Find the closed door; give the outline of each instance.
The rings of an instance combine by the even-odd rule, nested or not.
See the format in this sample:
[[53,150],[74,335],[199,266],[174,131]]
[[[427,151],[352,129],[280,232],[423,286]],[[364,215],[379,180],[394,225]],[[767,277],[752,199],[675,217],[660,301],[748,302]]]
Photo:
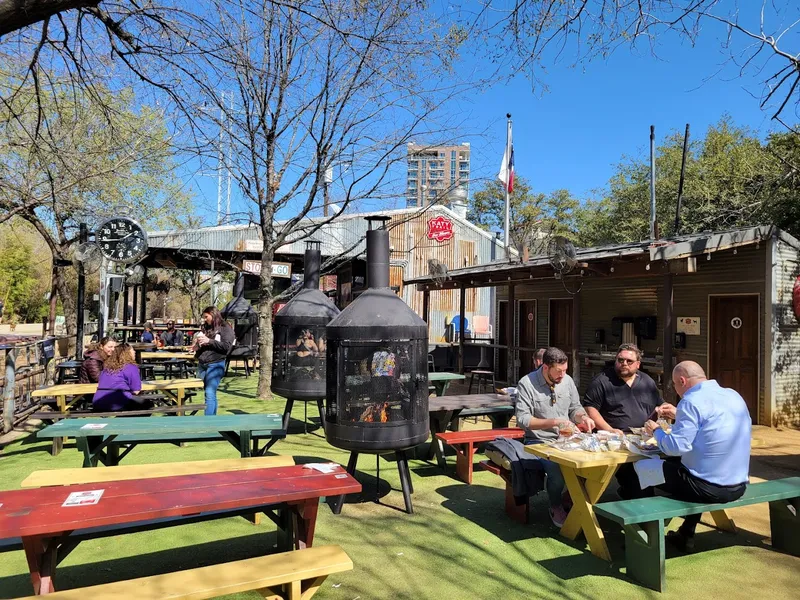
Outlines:
[[572,373],[575,367],[572,354],[573,348],[572,322],[573,314],[573,303],[572,299],[550,299],[549,324],[549,334],[550,346],[559,348],[566,353],[570,360],[569,367],[569,372]]
[[536,300],[520,300],[518,304],[519,316],[519,347],[530,348],[534,350],[520,350],[520,378],[533,370],[533,360],[536,348]]
[[[497,337],[499,345],[507,345],[507,310],[508,302],[500,302],[498,305],[498,328]],[[498,349],[498,378],[504,381],[507,379],[508,353],[506,349]]]
[[709,377],[716,379],[721,386],[734,389],[745,399],[754,423],[757,419],[759,348],[759,296],[711,296],[710,301],[710,332]]

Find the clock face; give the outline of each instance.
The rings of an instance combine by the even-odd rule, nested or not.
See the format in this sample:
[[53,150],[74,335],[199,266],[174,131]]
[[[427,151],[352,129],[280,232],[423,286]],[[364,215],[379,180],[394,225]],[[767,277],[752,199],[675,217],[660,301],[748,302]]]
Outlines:
[[141,258],[147,252],[147,237],[145,232],[137,222],[127,217],[114,217],[107,220],[100,225],[95,234],[95,240],[103,255],[110,260],[118,262],[133,262]]

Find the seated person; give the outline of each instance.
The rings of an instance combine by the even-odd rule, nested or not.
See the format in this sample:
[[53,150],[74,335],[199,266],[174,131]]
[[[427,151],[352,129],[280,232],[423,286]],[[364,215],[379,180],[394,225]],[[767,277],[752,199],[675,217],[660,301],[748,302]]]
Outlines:
[[133,349],[128,343],[123,343],[115,348],[111,355],[106,359],[103,370],[100,374],[97,391],[93,399],[93,410],[100,412],[109,412],[149,408],[143,403],[137,401],[136,396],[141,389],[141,380],[138,366],[135,361],[135,354]]
[[183,333],[176,329],[174,321],[171,320],[166,323],[167,329],[161,333],[160,340],[163,346],[172,347],[183,346]]
[[[582,403],[589,416],[596,424],[598,430],[610,431],[621,434],[630,432],[631,427],[642,427],[646,421],[654,416],[656,408],[662,403],[656,384],[650,376],[640,370],[641,351],[633,344],[622,344],[618,349],[614,365],[605,369],[592,380],[586,392]],[[652,489],[641,490],[638,478],[632,464],[622,464],[615,475],[620,486],[618,492],[622,500],[653,495]]]
[[[525,430],[525,443],[530,444],[558,438],[560,428],[565,422],[582,423],[590,432],[594,427],[594,423],[581,406],[578,391],[572,378],[567,374],[568,358],[562,350],[552,347],[546,349],[543,358],[543,366],[519,380],[515,405],[515,414],[518,425]],[[546,485],[550,506],[550,517],[555,526],[562,527],[567,515],[563,497],[565,484],[560,467],[557,463],[544,459],[540,459],[546,475]]]
[[319,348],[314,339],[314,335],[306,328],[296,340],[296,353],[298,357],[304,358],[310,356],[316,356],[319,352]]
[[110,337],[103,337],[99,343],[91,348],[85,353],[83,362],[79,372],[79,383],[97,383],[105,361],[110,356],[117,344],[116,340]]
[[[644,426],[654,436],[661,451],[670,457],[680,457],[680,461],[668,460],[662,463],[664,483],[657,487],[678,499],[691,502],[722,503],[736,500],[744,494],[749,478],[749,470],[751,435],[751,418],[745,401],[735,390],[721,387],[715,380],[708,380],[701,366],[694,361],[683,361],[673,369],[672,380],[676,391],[682,398],[676,408],[669,404],[663,404],[658,411],[662,417],[676,419],[671,431],[668,435],[651,419]],[[669,532],[667,539],[682,550],[692,550],[694,543],[693,537],[701,514],[687,515],[677,532]]]
[[155,339],[155,336],[153,332],[153,327],[152,323],[148,322],[144,324],[144,331],[141,336],[141,343],[153,343]]
[[533,357],[533,370],[540,368],[543,363],[543,359],[546,348],[539,348],[535,353]]

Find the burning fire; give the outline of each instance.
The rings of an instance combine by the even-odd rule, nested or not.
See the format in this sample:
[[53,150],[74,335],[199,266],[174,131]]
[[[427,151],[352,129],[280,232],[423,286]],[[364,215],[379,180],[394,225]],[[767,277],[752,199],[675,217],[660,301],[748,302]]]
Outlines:
[[382,402],[384,403],[375,404],[368,406],[362,413],[360,417],[360,421],[365,422],[379,422],[384,423],[388,421],[389,402]]

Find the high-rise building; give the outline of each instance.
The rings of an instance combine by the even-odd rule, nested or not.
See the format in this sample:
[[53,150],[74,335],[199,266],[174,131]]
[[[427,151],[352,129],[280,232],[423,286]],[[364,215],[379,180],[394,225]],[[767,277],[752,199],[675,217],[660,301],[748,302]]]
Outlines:
[[470,143],[463,143],[459,145],[427,146],[410,143],[407,146],[407,183],[406,194],[407,206],[425,206],[435,202],[459,187],[468,191],[470,172]]

